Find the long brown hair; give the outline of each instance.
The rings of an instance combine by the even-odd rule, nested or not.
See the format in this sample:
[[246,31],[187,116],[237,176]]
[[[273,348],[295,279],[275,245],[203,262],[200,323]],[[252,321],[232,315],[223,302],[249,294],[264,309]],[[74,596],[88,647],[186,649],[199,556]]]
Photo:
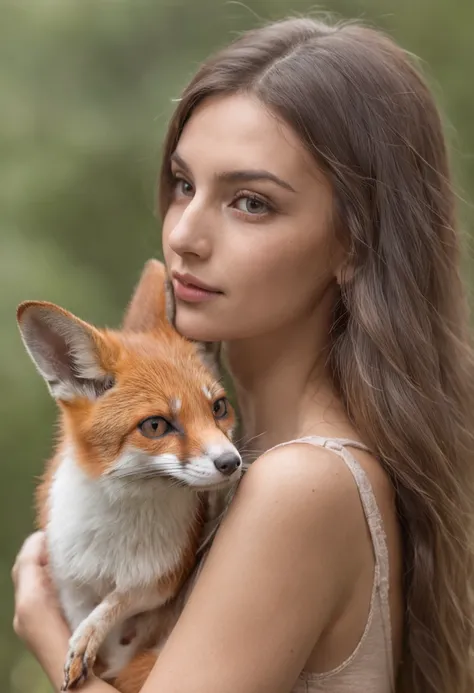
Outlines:
[[172,119],[165,145],[160,190],[161,213],[165,215],[170,195],[170,159],[185,124],[196,106],[207,96],[250,92],[293,128],[333,184],[336,230],[347,242],[351,269],[334,310],[330,364],[335,382],[352,421],[378,454],[396,489],[399,514],[403,532],[406,611],[406,634],[397,690],[407,693],[473,693],[474,683],[470,656],[473,637],[471,589],[473,576],[472,521],[474,444],[472,439],[473,387],[466,304],[459,272],[459,249],[455,204],[440,117],[426,83],[406,53],[382,32],[354,24],[329,25],[312,19],[297,18],[281,21],[247,32],[204,64],[185,90]]

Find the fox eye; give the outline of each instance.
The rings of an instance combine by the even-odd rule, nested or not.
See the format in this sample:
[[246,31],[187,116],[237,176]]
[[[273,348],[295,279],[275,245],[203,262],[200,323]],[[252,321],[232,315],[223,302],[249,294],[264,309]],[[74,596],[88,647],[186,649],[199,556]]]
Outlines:
[[148,438],[159,438],[165,435],[173,429],[170,423],[162,417],[157,416],[153,416],[147,418],[138,424],[138,428],[143,435]]
[[213,405],[213,414],[216,419],[222,419],[227,415],[228,411],[228,402],[227,398],[223,397],[215,401]]

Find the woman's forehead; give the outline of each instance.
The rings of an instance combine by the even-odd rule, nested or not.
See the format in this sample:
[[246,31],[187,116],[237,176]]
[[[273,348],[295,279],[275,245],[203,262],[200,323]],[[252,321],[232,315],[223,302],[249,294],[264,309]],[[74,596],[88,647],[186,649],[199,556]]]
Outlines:
[[297,187],[297,181],[310,176],[314,179],[315,174],[320,173],[315,161],[309,154],[296,134],[287,123],[273,113],[254,96],[245,94],[212,97],[204,101],[193,113],[186,125],[181,136],[176,151],[192,170],[219,172],[232,170],[249,169],[266,170],[278,177],[288,180],[292,187]]

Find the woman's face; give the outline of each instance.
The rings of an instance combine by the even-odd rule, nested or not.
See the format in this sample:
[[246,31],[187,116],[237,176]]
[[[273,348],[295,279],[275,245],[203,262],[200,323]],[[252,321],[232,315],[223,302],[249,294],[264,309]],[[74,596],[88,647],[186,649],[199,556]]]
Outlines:
[[[164,219],[163,240],[165,261],[172,277],[176,300],[176,327],[185,337],[208,341],[227,341],[256,336],[274,331],[310,316],[326,291],[334,284],[337,265],[341,260],[341,249],[331,228],[332,194],[328,183],[291,129],[272,114],[256,99],[246,94],[209,98],[197,108],[186,125],[172,158],[173,190],[171,203]],[[194,282],[203,285],[201,290],[193,286]]]

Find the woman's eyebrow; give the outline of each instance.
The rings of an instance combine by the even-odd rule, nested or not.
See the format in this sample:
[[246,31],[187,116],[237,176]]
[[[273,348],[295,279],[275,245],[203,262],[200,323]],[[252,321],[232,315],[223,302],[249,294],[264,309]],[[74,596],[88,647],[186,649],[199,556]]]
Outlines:
[[264,170],[258,170],[250,169],[248,170],[239,170],[222,172],[215,175],[217,179],[227,182],[240,182],[260,180],[268,180],[275,183],[281,187],[294,193],[297,192],[290,184],[268,171]]
[[[239,182],[261,180],[268,180],[291,192],[295,193],[296,191],[290,184],[268,171],[255,169],[251,169],[247,170],[243,170],[227,171],[216,173],[215,176],[219,181],[230,182]],[[190,168],[178,153],[174,152],[171,156],[171,160],[173,161],[185,171],[191,173]]]

